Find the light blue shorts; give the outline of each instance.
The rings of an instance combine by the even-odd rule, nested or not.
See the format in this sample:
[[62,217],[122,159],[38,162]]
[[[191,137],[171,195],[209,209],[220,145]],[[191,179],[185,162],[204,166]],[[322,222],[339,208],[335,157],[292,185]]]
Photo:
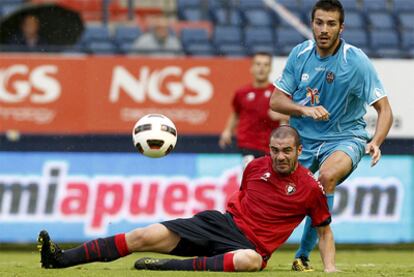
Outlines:
[[333,141],[318,141],[316,142],[302,141],[303,147],[302,153],[299,157],[299,161],[303,166],[307,167],[310,171],[314,173],[318,171],[323,162],[333,153],[337,151],[342,151],[350,157],[352,161],[352,169],[350,173],[341,180],[341,182],[345,180],[356,168],[359,162],[363,156],[365,152],[366,141],[362,139],[358,138],[350,138],[352,139]]

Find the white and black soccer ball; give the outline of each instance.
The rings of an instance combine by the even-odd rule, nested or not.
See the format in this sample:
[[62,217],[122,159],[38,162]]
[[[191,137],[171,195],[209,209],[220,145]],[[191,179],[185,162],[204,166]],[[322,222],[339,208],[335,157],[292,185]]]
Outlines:
[[134,126],[132,133],[132,137],[134,145],[138,150],[141,153],[146,156],[154,158],[162,157],[170,153],[175,147],[177,139],[177,130],[174,123],[166,116],[159,114],[148,114],[138,120]]

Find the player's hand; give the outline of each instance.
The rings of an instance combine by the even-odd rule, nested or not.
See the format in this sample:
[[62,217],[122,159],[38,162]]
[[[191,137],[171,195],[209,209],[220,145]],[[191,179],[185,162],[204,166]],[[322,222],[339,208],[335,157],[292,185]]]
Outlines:
[[329,116],[330,116],[329,112],[322,106],[318,106],[310,107],[304,106],[303,109],[303,115],[306,116],[311,117],[315,120],[320,121],[325,121],[329,120]]
[[371,161],[371,167],[375,166],[377,164],[381,157],[381,150],[380,150],[378,145],[373,142],[371,142],[366,145],[365,153],[368,154],[370,154],[372,158]]
[[227,145],[231,145],[232,139],[232,133],[226,130],[221,134],[219,141],[219,144],[220,148],[224,149]]

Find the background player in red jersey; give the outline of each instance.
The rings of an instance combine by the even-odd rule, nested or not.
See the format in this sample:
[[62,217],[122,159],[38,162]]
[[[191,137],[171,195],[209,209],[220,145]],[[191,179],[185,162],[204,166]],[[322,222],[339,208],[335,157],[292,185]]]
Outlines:
[[325,272],[335,272],[335,249],[333,235],[329,225],[331,218],[322,186],[315,180],[310,172],[298,163],[298,157],[301,153],[302,149],[297,131],[291,127],[284,125],[273,131],[270,140],[270,156],[261,157],[249,163],[244,172],[240,191],[236,192],[229,201],[226,213],[211,210],[198,213],[191,218],[166,221],[143,228],[138,228],[127,233],[87,242],[75,248],[63,251],[52,241],[46,231],[41,231],[38,238],[41,255],[41,265],[45,268],[62,268],[95,261],[108,262],[134,252],[155,252],[183,256],[196,256],[189,259],[165,259],[143,258],[135,262],[135,269],[164,270],[227,271],[257,271],[263,269],[273,252],[286,241],[295,228],[306,216],[310,216],[319,236],[319,247]]
[[219,144],[222,149],[231,144],[234,131],[236,132],[237,145],[244,158],[244,165],[256,158],[264,155],[268,153],[268,139],[272,130],[276,128],[281,124],[288,122],[289,117],[283,114],[271,111],[269,107],[269,100],[274,87],[269,81],[269,77],[272,65],[272,56],[267,53],[260,52],[253,55],[252,64],[250,70],[253,77],[253,82],[240,88],[236,91],[232,101],[233,110],[228,119],[225,127],[220,137]]

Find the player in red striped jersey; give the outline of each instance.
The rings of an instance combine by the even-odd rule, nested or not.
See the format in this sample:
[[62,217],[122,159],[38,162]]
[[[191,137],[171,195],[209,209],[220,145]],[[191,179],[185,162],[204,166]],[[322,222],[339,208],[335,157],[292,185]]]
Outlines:
[[332,232],[329,226],[331,218],[322,186],[315,180],[310,172],[298,163],[298,157],[301,153],[302,149],[297,131],[291,127],[284,125],[273,131],[270,140],[270,156],[261,157],[249,163],[244,172],[240,190],[233,195],[228,204],[226,213],[211,210],[198,213],[191,218],[170,220],[133,230],[128,233],[90,241],[75,248],[63,251],[52,241],[46,231],[41,232],[38,239],[41,256],[41,265],[45,268],[60,268],[98,261],[105,262],[111,261],[134,252],[155,252],[183,256],[195,256],[189,259],[165,259],[143,258],[136,261],[135,269],[164,270],[225,271],[255,271],[262,270],[273,252],[286,241],[295,228],[306,216],[310,216],[319,236],[319,247],[325,272],[335,272],[335,246]]

